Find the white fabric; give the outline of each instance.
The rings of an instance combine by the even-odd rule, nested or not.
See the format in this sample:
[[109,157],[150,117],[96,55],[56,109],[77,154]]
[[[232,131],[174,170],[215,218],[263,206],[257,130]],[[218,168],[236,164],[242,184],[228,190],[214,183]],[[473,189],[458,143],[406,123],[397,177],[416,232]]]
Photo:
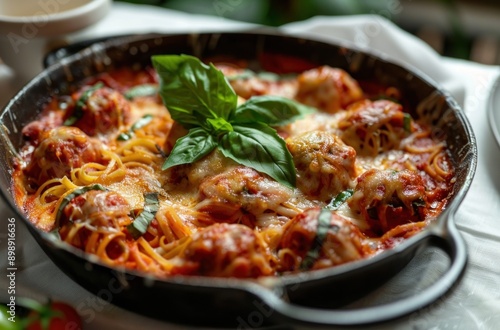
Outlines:
[[[487,109],[491,89],[500,72],[499,67],[485,66],[465,61],[442,58],[421,41],[402,31],[386,20],[377,16],[358,16],[340,18],[322,17],[288,25],[282,28],[291,33],[303,33],[350,42],[357,47],[377,50],[395,61],[415,67],[449,90],[462,104],[476,134],[479,151],[479,158],[476,175],[469,192],[458,212],[456,222],[468,245],[469,263],[464,276],[455,289],[432,305],[401,319],[364,329],[498,329],[500,322],[500,233],[497,216],[500,212],[500,174],[497,170],[500,159],[498,147],[488,126]],[[171,324],[147,318],[121,309],[98,299],[77,285],[65,275],[48,259],[18,220],[17,225],[17,296],[28,296],[40,299],[47,296],[69,302],[79,309],[82,314],[86,329],[189,329],[184,326]],[[145,6],[115,4],[110,15],[94,27],[74,36],[73,40],[115,34],[160,31],[165,32],[179,31],[234,30],[251,26],[217,18],[191,15]],[[438,278],[447,265],[447,261],[441,252],[431,249],[418,256],[395,278],[359,303],[389,301],[418,291]],[[0,273],[5,271],[7,218],[14,216],[1,200],[0,219]],[[14,81],[8,69],[0,66],[0,87],[3,93],[0,105],[4,104],[13,91]],[[0,278],[0,301],[7,301],[7,279],[3,274]]]
[[396,63],[413,67],[422,72],[447,89],[459,103],[463,102],[464,86],[455,73],[442,66],[442,58],[428,45],[406,32],[394,26],[391,22],[380,16],[372,15],[360,15],[358,16],[336,17],[335,19],[320,16],[306,21],[289,24],[283,27],[288,32],[316,37],[320,36],[336,40],[347,41],[360,49],[383,54],[386,58]]

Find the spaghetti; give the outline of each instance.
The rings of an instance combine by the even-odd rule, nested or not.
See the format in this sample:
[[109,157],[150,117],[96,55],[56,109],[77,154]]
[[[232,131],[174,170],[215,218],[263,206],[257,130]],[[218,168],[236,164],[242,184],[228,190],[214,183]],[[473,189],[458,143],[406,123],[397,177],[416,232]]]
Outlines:
[[[240,165],[225,157],[216,149],[199,161],[162,170],[162,164],[176,142],[187,131],[173,121],[157,94],[157,78],[150,68],[124,68],[102,74],[84,83],[72,95],[55,95],[45,107],[37,120],[25,126],[23,131],[26,142],[13,174],[16,201],[33,223],[41,230],[58,232],[63,242],[99,257],[104,264],[129,268],[160,277],[179,275],[252,278],[285,274],[330,267],[370,257],[417,233],[442,211],[453,188],[454,171],[443,136],[432,133],[424,103],[414,110],[403,107],[404,95],[394,86],[380,87],[386,98],[364,92],[356,80],[343,70],[324,66],[291,75],[255,74],[247,69],[226,62],[219,65],[241,100],[257,95],[269,94],[285,96],[317,108],[317,112],[276,128],[291,153],[297,173],[297,187],[292,189],[253,169]],[[158,197],[155,213],[145,218],[146,229],[136,237],[128,228],[146,209],[144,196],[153,193]],[[344,198],[333,210],[326,208],[340,193]]]

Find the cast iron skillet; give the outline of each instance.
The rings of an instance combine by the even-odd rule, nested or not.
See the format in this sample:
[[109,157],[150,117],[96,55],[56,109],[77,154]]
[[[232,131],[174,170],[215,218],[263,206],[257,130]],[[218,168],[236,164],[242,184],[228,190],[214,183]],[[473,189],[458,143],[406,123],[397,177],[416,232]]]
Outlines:
[[[0,115],[0,182],[2,195],[17,214],[16,219],[24,221],[33,236],[54,263],[76,282],[102,299],[135,312],[169,321],[209,326],[259,326],[279,323],[329,325],[356,325],[380,322],[402,316],[423,307],[440,297],[460,278],[467,261],[466,247],[454,224],[453,217],[471,182],[475,171],[477,150],[474,135],[463,113],[453,99],[422,74],[391,63],[378,56],[365,53],[350,46],[333,44],[317,40],[308,40],[267,31],[263,32],[128,36],[95,43],[80,51],[55,63],[35,78],[14,97]],[[457,179],[448,207],[429,227],[395,248],[369,259],[323,270],[256,281],[197,277],[174,277],[160,280],[137,272],[109,268],[96,258],[64,244],[47,234],[39,231],[26,219],[22,211],[15,205],[10,187],[11,181],[12,159],[23,142],[21,128],[36,117],[45,102],[55,93],[66,93],[83,78],[122,65],[149,64],[152,54],[192,54],[201,58],[223,55],[255,61],[264,52],[291,55],[307,59],[319,65],[325,64],[346,69],[357,79],[376,81],[399,87],[407,100],[415,106],[424,102],[428,110],[426,117],[435,127],[434,133],[445,137],[451,151]],[[416,295],[384,305],[358,309],[341,308],[348,302],[363,296],[397,273],[418,253],[428,246],[435,246],[445,251],[451,261],[449,268],[439,280]]]

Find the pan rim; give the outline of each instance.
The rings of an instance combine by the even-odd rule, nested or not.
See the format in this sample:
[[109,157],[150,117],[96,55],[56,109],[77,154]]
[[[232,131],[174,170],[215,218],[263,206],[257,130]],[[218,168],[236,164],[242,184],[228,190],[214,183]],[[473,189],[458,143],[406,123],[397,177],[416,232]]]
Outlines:
[[[166,38],[176,36],[197,38],[203,36],[247,34],[265,37],[269,35],[273,36],[318,42],[333,46],[344,47],[369,56],[379,61],[386,62],[403,69],[429,85],[443,97],[463,126],[468,138],[472,155],[463,185],[456,191],[452,201],[447,205],[446,209],[453,213],[458,209],[471,185],[477,167],[477,142],[470,123],[462,109],[451,95],[432,79],[418,69],[411,66],[393,62],[389,57],[382,53],[357,47],[344,39],[338,42],[326,37],[299,36],[270,28],[253,28],[248,30],[233,32],[220,31],[197,33],[154,33],[120,37],[106,41],[99,42],[52,65],[35,77],[16,94],[7,104],[0,113],[0,125],[10,108],[41,81],[49,79],[51,74],[83,58],[92,56],[95,52],[104,51],[121,44],[145,41],[157,38]],[[362,269],[407,249],[414,241],[434,232],[432,228],[426,227],[422,232],[394,247],[370,258],[325,269],[296,274],[268,277],[275,280],[267,281],[265,276],[264,281],[248,279],[204,277],[200,276],[176,276],[163,278],[157,277],[133,270],[107,265],[94,256],[60,241],[53,236],[37,229],[18,208],[7,188],[1,186],[0,194],[15,214],[21,218],[33,237],[35,232],[44,241],[75,256],[83,261],[98,265],[114,271],[156,281],[183,285],[250,290],[256,284],[273,289],[278,281],[278,287],[344,275]],[[444,225],[449,221],[441,215],[434,222],[441,221]]]

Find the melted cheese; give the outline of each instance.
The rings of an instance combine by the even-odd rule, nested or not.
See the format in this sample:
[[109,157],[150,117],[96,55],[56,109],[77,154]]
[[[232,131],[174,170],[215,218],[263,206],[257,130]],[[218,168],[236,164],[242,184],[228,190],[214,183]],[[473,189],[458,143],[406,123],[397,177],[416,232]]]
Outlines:
[[[453,186],[453,169],[447,157],[445,144],[431,136],[429,126],[413,121],[411,133],[402,129],[402,106],[386,101],[359,101],[364,96],[357,82],[344,71],[321,66],[292,78],[270,82],[255,76],[250,79],[230,80],[238,94],[238,104],[254,95],[270,94],[286,96],[317,107],[319,111],[275,129],[286,142],[293,159],[297,175],[297,188],[290,189],[267,176],[224,157],[217,149],[193,164],[185,164],[162,170],[162,164],[178,139],[187,134],[187,130],[173,121],[158,96],[145,96],[127,100],[119,96],[116,90],[91,98],[91,108],[96,114],[122,104],[127,108],[126,117],[115,129],[103,133],[102,143],[83,135],[92,148],[70,150],[76,161],[70,166],[56,161],[46,150],[59,150],[68,140],[81,144],[81,134],[68,134],[65,130],[77,128],[61,128],[63,109],[59,109],[54,100],[41,119],[25,129],[28,142],[21,152],[25,162],[14,171],[14,189],[18,204],[27,211],[32,222],[43,230],[51,230],[62,198],[78,188],[92,184],[101,184],[125,201],[119,223],[113,223],[105,233],[89,219],[83,219],[78,226],[71,223],[65,224],[63,235],[68,243],[98,255],[104,261],[161,276],[176,274],[249,277],[276,274],[282,271],[297,271],[304,255],[285,245],[283,234],[295,221],[306,221],[302,225],[310,242],[314,241],[318,224],[314,214],[347,188],[355,191],[353,196],[331,214],[338,228],[328,228],[326,242],[315,267],[327,267],[365,257],[394,241],[391,235],[409,236],[422,228],[407,223],[395,228],[391,219],[381,219],[386,213],[412,217],[410,222],[430,214],[434,217],[446,204],[447,194]],[[145,193],[158,192],[159,208],[143,237],[137,240],[132,239],[126,227],[145,207]],[[106,200],[95,199],[92,205],[75,206],[74,212],[82,214],[106,213]],[[40,133],[43,126],[61,132],[51,139]],[[57,170],[39,182],[37,163],[43,171]],[[147,114],[153,120],[138,128],[133,126]],[[127,88],[135,76],[126,70],[121,72],[128,80],[123,83]],[[405,179],[405,184],[390,178],[392,172]],[[96,154],[82,162],[80,157],[91,150]],[[122,141],[116,137],[128,133],[128,140]],[[373,209],[378,207],[378,218],[373,216]],[[427,205],[425,198],[426,194],[432,196]],[[118,112],[109,116],[122,114],[122,109],[114,109]],[[240,72],[229,67],[227,73]],[[422,188],[420,182],[425,182],[426,192]],[[301,237],[288,237],[292,242]]]

